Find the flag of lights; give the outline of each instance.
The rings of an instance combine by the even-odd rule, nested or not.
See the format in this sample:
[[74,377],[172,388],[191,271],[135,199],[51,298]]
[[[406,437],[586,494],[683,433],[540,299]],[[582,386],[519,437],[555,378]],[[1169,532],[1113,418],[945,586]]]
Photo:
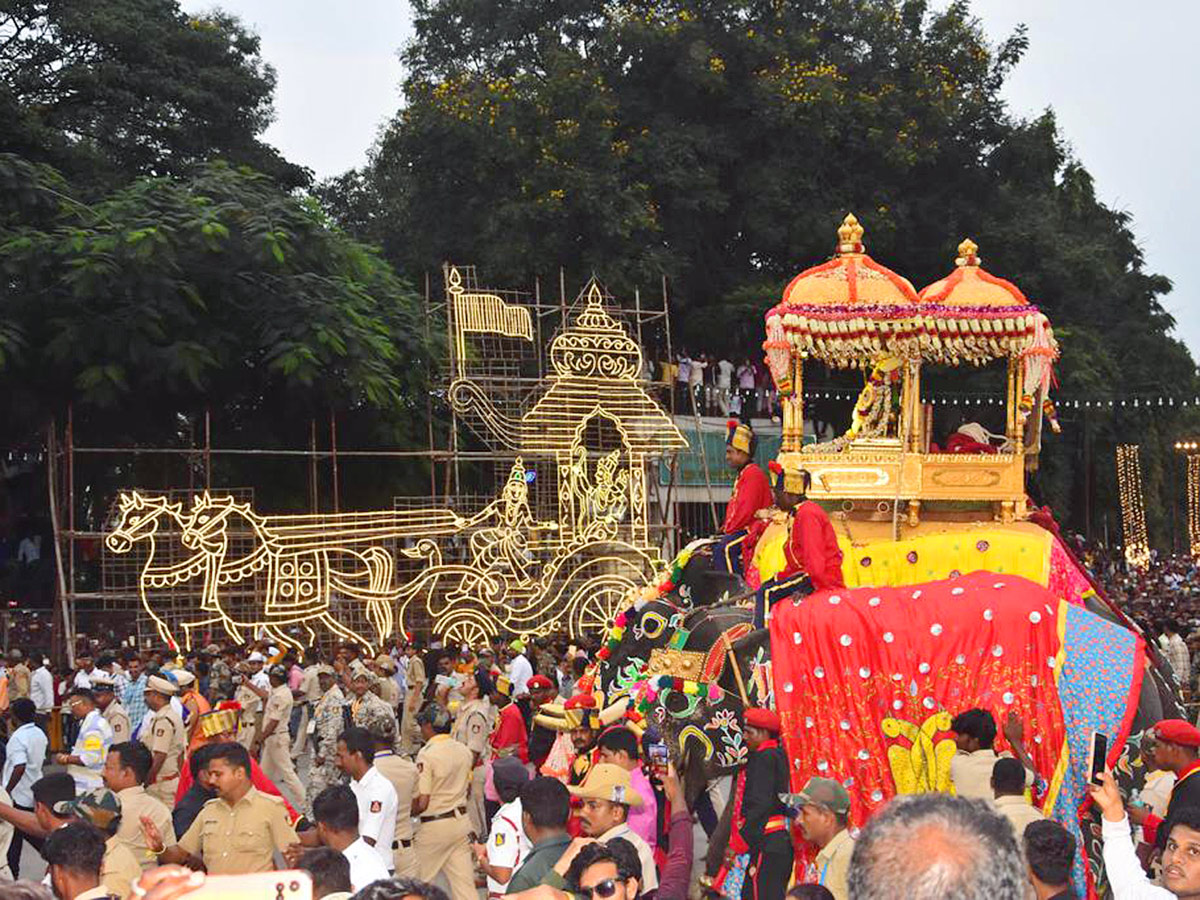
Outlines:
[[1149,550],[1140,467],[1140,446],[1131,444],[1121,444],[1116,447],[1117,472],[1124,542],[1124,554],[1128,565],[1138,568],[1144,568],[1149,563]]

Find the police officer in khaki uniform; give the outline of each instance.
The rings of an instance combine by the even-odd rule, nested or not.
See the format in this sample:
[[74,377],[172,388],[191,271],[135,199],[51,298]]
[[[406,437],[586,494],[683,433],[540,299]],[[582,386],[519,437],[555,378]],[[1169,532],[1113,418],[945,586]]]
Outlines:
[[294,702],[291,690],[287,684],[288,670],[282,665],[271,666],[268,674],[271,687],[264,711],[261,731],[256,739],[253,752],[258,754],[264,774],[278,786],[288,789],[296,806],[304,808],[306,798],[304,786],[297,775],[290,752],[288,726]]
[[424,664],[416,643],[410,643],[406,648],[407,661],[406,676],[406,688],[400,732],[400,752],[410,756],[417,751],[421,744],[420,729],[416,722],[416,714],[420,708],[427,678]]
[[114,745],[131,740],[132,731],[130,718],[124,707],[115,697],[115,684],[111,676],[98,670],[92,677],[92,688],[97,706],[112,730]]
[[314,647],[305,653],[306,666],[303,671],[299,689],[292,694],[295,701],[302,709],[291,751],[293,758],[300,758],[310,744],[310,733],[309,724],[312,720],[315,708],[323,693],[319,681],[319,672],[322,668],[320,648]]
[[376,742],[376,748],[373,763],[380,774],[392,784],[397,796],[397,807],[393,847],[393,864],[396,877],[417,877],[417,864],[413,844],[412,801],[416,791],[418,775],[416,765],[410,760],[396,753],[396,721],[394,716],[373,718],[366,727]]
[[492,709],[488,698],[492,688],[490,677],[476,671],[475,675],[467,676],[461,689],[464,699],[458,709],[451,735],[457,741],[465,745],[472,753],[472,773],[471,786],[468,797],[468,811],[472,831],[479,836],[486,835],[488,830],[484,812],[485,761],[488,753],[492,719]]
[[466,806],[472,771],[472,755],[468,747],[450,738],[451,716],[441,704],[430,702],[419,712],[417,720],[426,743],[417,755],[418,785],[412,808],[421,821],[414,838],[419,878],[429,882],[440,872],[445,874],[453,900],[476,900],[477,894],[474,882],[474,871],[468,839],[470,827]]
[[212,876],[274,871],[274,853],[282,853],[299,839],[288,818],[283,799],[258,792],[252,785],[250,757],[246,749],[235,744],[219,745],[207,767],[209,780],[219,795],[205,804],[178,844],[166,848],[162,837],[152,823],[143,820],[143,829],[148,846],[156,853],[160,864],[175,863],[197,868],[202,864]]
[[175,843],[176,837],[170,808],[146,792],[143,785],[152,764],[152,758],[148,749],[140,742],[130,741],[112,745],[106,758],[103,773],[105,787],[114,792],[120,804],[121,816],[115,834],[115,839],[131,851],[144,870],[156,865],[153,853],[149,853],[141,827],[141,819],[146,816],[154,823],[167,843]]
[[378,693],[382,700],[395,712],[399,704],[400,694],[399,686],[394,679],[396,668],[395,662],[388,654],[380,654],[373,662],[373,667],[379,678],[378,687]]
[[265,658],[259,651],[254,651],[250,655],[246,664],[239,666],[234,678],[237,685],[234,694],[234,700],[241,705],[237,741],[249,750],[257,734],[263,700],[261,694],[250,681],[261,669]]
[[177,685],[169,679],[156,675],[147,680],[145,695],[146,703],[153,715],[146,729],[150,734],[143,736],[143,741],[151,752],[153,761],[147,780],[147,792],[169,808],[173,808],[182,758],[186,747],[185,728],[179,715],[174,709],[170,700],[178,691]]
[[10,700],[30,696],[31,680],[31,674],[30,670],[23,660],[22,654],[19,649],[14,649],[9,652],[10,663],[7,669],[10,687]]

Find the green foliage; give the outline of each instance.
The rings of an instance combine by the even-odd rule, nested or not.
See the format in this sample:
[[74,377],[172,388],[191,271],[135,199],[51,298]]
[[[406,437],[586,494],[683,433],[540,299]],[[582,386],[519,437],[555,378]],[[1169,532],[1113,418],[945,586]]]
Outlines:
[[288,162],[256,138],[271,121],[275,74],[259,55],[259,40],[234,18],[219,12],[189,18],[173,0],[10,0],[0,6],[0,150],[53,164],[90,196],[142,174],[177,174],[215,156],[268,173],[290,188],[309,182],[309,172]]
[[291,198],[265,176],[219,164],[200,166],[189,178],[143,177],[88,205],[78,201],[53,170],[0,154],[0,398],[0,415],[16,435],[35,429],[69,402],[93,421],[92,439],[108,432],[118,440],[157,435],[175,428],[175,415],[211,408],[264,444],[285,433],[292,418],[327,417],[329,410],[372,414],[391,443],[409,433],[413,399],[424,397],[429,356],[419,299],[373,250],[351,239],[329,222],[314,202]]
[[[1052,114],[1021,122],[1006,112],[1000,89],[1028,43],[1023,29],[991,45],[965,0],[935,7],[921,0],[800,0],[783,4],[747,0],[570,0],[548,6],[535,0],[419,0],[413,3],[416,35],[405,51],[404,103],[376,146],[370,165],[322,187],[322,194],[344,223],[410,271],[434,270],[445,258],[478,263],[491,284],[519,284],[563,264],[577,281],[595,271],[617,292],[670,277],[677,335],[688,346],[745,354],[760,343],[761,315],[797,271],[829,256],[842,215],[853,210],[865,225],[868,252],[922,286],[947,273],[961,237],[974,237],[990,270],[1012,280],[1046,310],[1064,338],[1063,394],[1142,391],[1187,395],[1197,389],[1195,366],[1158,299],[1171,285],[1146,270],[1127,215],[1099,203],[1087,171],[1067,154]],[[1171,456],[1165,448],[1183,426],[1177,415],[1120,408],[1088,418],[1063,409],[1064,436],[1047,436],[1042,468],[1032,488],[1074,526],[1098,528],[1100,507],[1113,510],[1113,445],[1118,440],[1144,441],[1147,489],[1162,487]],[[1147,493],[1151,532],[1159,542],[1166,536],[1168,506]]]

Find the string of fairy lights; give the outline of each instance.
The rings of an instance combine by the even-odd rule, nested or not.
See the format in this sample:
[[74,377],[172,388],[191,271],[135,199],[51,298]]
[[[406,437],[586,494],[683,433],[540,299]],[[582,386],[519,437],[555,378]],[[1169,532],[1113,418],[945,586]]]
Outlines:
[[1190,551],[1194,558],[1200,554],[1200,454],[1189,453],[1187,460],[1187,519]]
[[1140,464],[1140,446],[1132,444],[1121,444],[1116,447],[1116,463],[1124,542],[1124,554],[1128,565],[1137,568],[1144,568],[1149,562],[1150,557],[1143,496],[1143,488]]
[[[1200,396],[1169,396],[1154,394],[1127,394],[1123,395],[1085,397],[1055,394],[1054,401],[1058,409],[1100,409],[1184,408],[1195,406],[1200,407]],[[933,406],[1005,406],[1005,398],[991,393],[981,392],[947,392],[923,397],[921,402]],[[806,389],[804,393],[806,399],[852,400],[858,397],[860,390],[840,388],[826,388],[818,386]]]

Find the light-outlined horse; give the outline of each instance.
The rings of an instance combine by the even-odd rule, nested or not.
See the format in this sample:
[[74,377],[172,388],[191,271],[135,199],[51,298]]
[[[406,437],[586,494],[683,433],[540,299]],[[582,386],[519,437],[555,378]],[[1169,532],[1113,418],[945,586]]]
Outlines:
[[[286,633],[285,626],[299,623],[313,640],[311,623],[323,625],[340,638],[375,649],[391,634],[394,622],[392,609],[399,592],[393,588],[394,561],[387,549],[369,542],[380,540],[379,530],[395,529],[395,513],[369,513],[324,517],[308,516],[264,517],[228,495],[216,497],[206,493],[196,496],[183,533],[184,544],[217,556],[220,561],[204,601],[238,627],[261,627],[267,634],[286,645],[299,646],[300,642]],[[375,639],[364,637],[331,613],[331,597],[342,596],[362,602]],[[222,588],[256,576],[262,571],[266,576],[266,591],[232,607],[221,599]],[[229,542],[230,531],[252,538],[246,551]],[[370,545],[360,550],[347,545],[365,542]]]
[[[181,585],[199,579],[203,596],[208,597],[208,586],[217,582],[219,559],[216,555],[183,545],[193,553],[181,561],[167,564],[156,558],[163,536],[160,532],[165,520],[172,539],[181,540],[186,524],[181,512],[182,504],[169,502],[165,497],[150,497],[134,491],[121,494],[118,504],[119,519],[116,526],[106,537],[105,542],[109,551],[116,554],[130,553],[137,542],[148,542],[149,550],[138,580],[139,597],[146,612],[154,621],[159,635],[164,642],[175,648],[180,646],[173,635],[172,626],[161,614],[161,610],[152,599],[155,592],[177,596]],[[244,642],[241,633],[229,620],[203,602],[194,619],[177,623],[184,633],[184,646],[190,649],[192,629],[221,625],[231,639],[239,643]]]

